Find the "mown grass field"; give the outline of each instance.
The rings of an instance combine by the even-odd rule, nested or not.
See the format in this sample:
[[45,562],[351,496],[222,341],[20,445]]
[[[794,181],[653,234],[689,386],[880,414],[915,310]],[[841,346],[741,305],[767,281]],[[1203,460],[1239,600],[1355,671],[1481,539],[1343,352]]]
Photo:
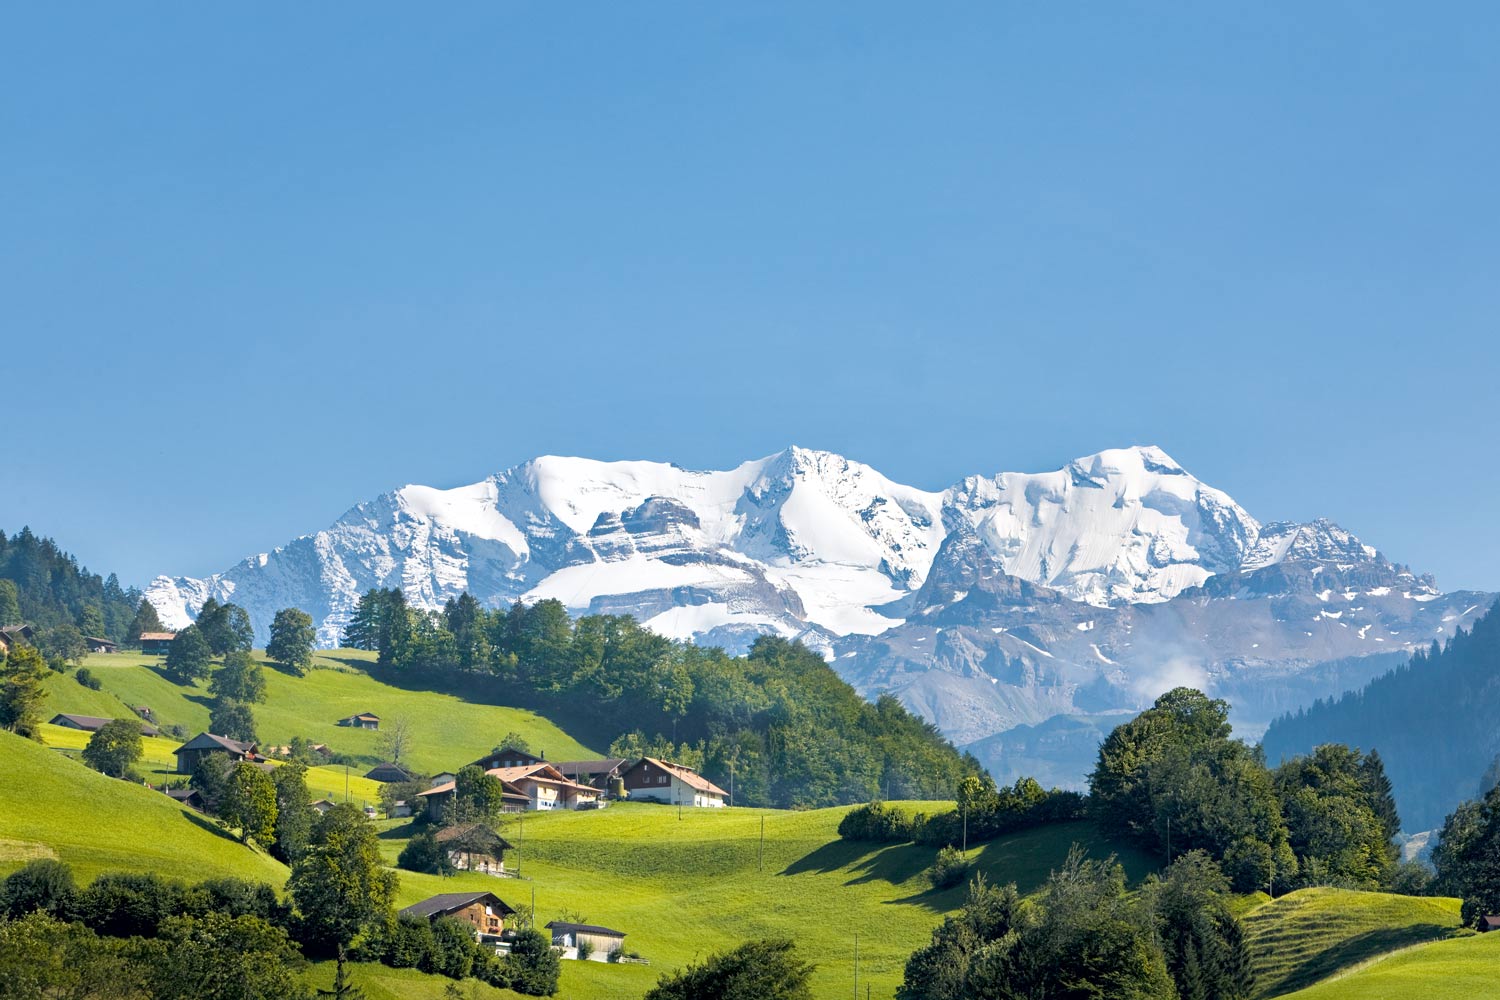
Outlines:
[[1426,898],[1338,889],[1318,888],[1300,890],[1260,905],[1241,916],[1256,971],[1259,997],[1271,997],[1293,992],[1390,951],[1448,937],[1460,927],[1460,900],[1440,897]]
[[1500,934],[1474,935],[1415,946],[1397,953],[1372,960],[1349,972],[1287,996],[1287,1000],[1477,1000],[1500,995]]
[[[320,651],[313,670],[301,678],[288,676],[266,663],[267,701],[253,707],[262,744],[284,744],[298,735],[374,764],[379,732],[339,727],[336,720],[363,711],[374,712],[387,722],[405,717],[414,736],[409,765],[427,773],[457,769],[491,750],[506,732],[518,732],[536,750],[555,760],[599,757],[546,718],[526,709],[470,703],[448,694],[406,690],[377,680],[364,670],[373,663],[374,654],[356,650]],[[192,735],[208,727],[210,700],[206,683],[185,688],[161,675],[162,658],[131,652],[89,655],[84,665],[101,681],[101,691],[88,690],[70,674],[49,676],[46,717],[61,712],[111,717],[129,714],[134,706],[149,705],[159,726],[182,725]],[[342,792],[342,772],[339,768],[338,788]]]

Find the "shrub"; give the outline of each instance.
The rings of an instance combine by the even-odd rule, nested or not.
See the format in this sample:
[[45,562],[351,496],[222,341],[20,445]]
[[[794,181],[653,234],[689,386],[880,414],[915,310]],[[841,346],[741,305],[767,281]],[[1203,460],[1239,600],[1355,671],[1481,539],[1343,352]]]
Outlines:
[[938,852],[934,862],[925,873],[933,888],[946,889],[958,884],[965,879],[970,868],[970,863],[961,851],[951,846],[943,846]]
[[97,676],[87,667],[80,667],[75,674],[75,678],[78,683],[86,688],[96,691],[101,689],[101,682]]
[[386,964],[396,968],[419,968],[427,964],[435,946],[431,923],[424,919],[400,918],[392,929],[384,960]]
[[447,851],[437,843],[434,832],[424,831],[413,836],[399,854],[397,862],[397,867],[410,871],[429,874],[452,875],[454,870]]
[[587,960],[593,954],[593,946],[591,942],[585,939],[579,938],[576,945],[577,954],[578,960]]
[[468,923],[452,917],[446,917],[433,922],[431,935],[433,948],[425,965],[425,970],[455,979],[463,979],[471,973],[474,954],[477,949],[472,928]]
[[883,842],[900,842],[912,839],[913,831],[925,824],[925,816],[907,817],[904,813],[877,800],[850,810],[840,821],[838,832],[841,838],[854,841]]
[[77,891],[70,867],[58,860],[40,859],[29,863],[11,874],[0,883],[0,915],[16,919],[35,911],[40,911],[62,920],[70,920]]

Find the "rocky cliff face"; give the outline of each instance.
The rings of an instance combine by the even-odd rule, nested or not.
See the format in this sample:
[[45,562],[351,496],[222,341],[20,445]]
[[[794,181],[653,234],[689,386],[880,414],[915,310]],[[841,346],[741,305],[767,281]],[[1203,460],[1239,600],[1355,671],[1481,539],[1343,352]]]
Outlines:
[[1439,593],[1433,580],[1396,565],[1330,521],[1261,524],[1227,495],[1198,481],[1158,448],[1117,449],[1078,459],[1053,472],[970,477],[942,492],[915,490],[841,456],[795,448],[721,472],[695,472],[664,464],[543,457],[456,490],[412,485],[358,505],[329,527],[205,579],[159,577],[147,592],[170,626],[187,623],[209,595],[247,607],[262,639],[276,609],[295,605],[314,615],[322,644],[333,645],[360,595],[369,588],[399,586],[415,604],[435,608],[466,590],[489,605],[554,597],[576,613],[629,613],[664,635],[741,649],[766,631],[803,639],[866,694],[890,689],[1007,776],[1048,747],[1073,761],[1080,736],[1109,713],[1137,709],[1168,687],[1184,682],[1232,697],[1240,727],[1253,734],[1277,712],[1359,682],[1474,617],[1486,595]]

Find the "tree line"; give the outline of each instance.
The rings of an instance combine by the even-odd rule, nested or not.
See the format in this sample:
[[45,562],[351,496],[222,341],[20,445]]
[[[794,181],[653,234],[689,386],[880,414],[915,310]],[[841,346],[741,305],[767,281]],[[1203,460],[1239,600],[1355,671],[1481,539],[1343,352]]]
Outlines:
[[376,651],[379,666],[403,677],[403,681],[494,692],[497,698],[526,701],[591,731],[604,733],[615,756],[662,756],[697,768],[722,787],[734,786],[736,803],[783,807],[815,807],[863,801],[876,796],[929,797],[952,795],[964,777],[983,773],[976,760],[959,752],[933,727],[887,696],[868,703],[819,657],[798,642],[770,636],[759,637],[745,657],[733,657],[719,649],[670,640],[645,629],[629,616],[593,615],[572,619],[559,601],[548,600],[489,611],[465,593],[436,613],[410,606],[399,589],[371,589],[361,599],[342,637],[345,646]]

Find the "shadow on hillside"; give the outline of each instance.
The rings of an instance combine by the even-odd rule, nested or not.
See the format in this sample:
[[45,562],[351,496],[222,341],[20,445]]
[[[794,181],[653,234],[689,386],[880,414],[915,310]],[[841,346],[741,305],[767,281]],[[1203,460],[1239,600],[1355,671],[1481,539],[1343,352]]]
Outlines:
[[1297,966],[1284,978],[1273,983],[1262,983],[1263,997],[1272,997],[1300,990],[1332,975],[1344,968],[1393,950],[1440,939],[1450,936],[1454,928],[1437,924],[1415,924],[1403,927],[1379,929],[1355,936],[1311,957],[1305,962]]
[[933,849],[912,844],[902,844],[889,847],[861,861],[853,867],[857,874],[845,882],[846,885],[856,885],[879,881],[894,885],[905,883],[931,865],[934,855]]
[[185,807],[182,811],[183,816],[191,823],[203,830],[236,844],[240,843],[239,839],[214,820]]
[[402,825],[379,831],[377,835],[379,839],[392,840],[404,840],[416,834],[419,828],[413,821]]
[[853,865],[863,858],[882,849],[878,844],[838,839],[825,844],[812,851],[788,865],[779,874],[788,876],[809,873],[826,874]]

